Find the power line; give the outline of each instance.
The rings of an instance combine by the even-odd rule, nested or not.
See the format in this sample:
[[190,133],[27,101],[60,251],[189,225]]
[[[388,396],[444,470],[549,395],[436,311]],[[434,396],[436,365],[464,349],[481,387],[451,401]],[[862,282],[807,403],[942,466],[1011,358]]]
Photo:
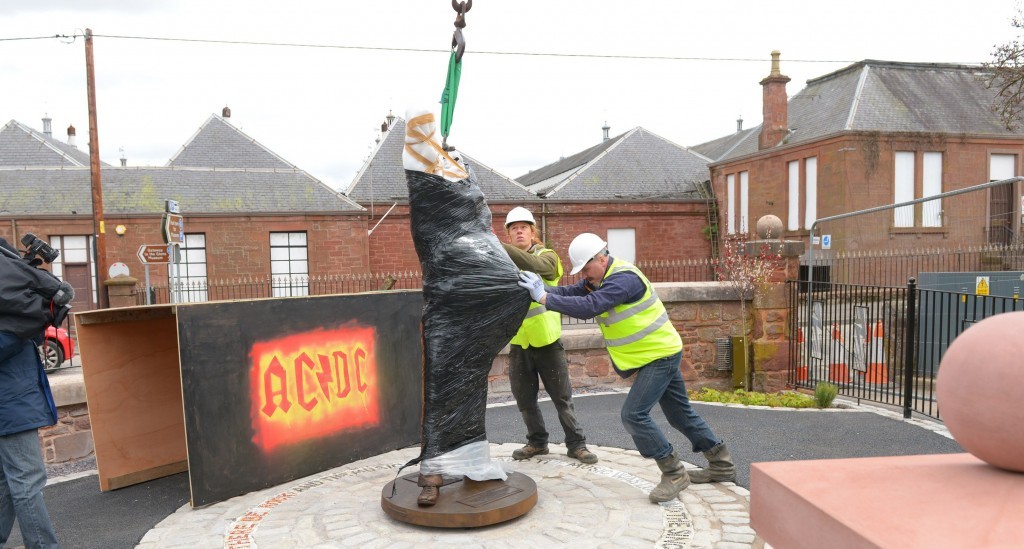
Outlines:
[[53,35],[33,37],[22,37],[4,38],[0,38],[0,41],[11,41],[34,40],[44,39],[63,38],[69,38],[65,35],[56,34],[58,35]]
[[[409,48],[298,43],[207,39],[196,39],[169,37],[114,35],[98,34],[94,33],[92,37],[119,39],[211,44],[257,46],[351,50],[432,53],[450,53],[450,49]],[[474,55],[520,56],[537,57],[643,60],[686,61],[731,62],[765,62],[767,58],[745,58],[643,55],[572,53],[503,51],[483,51],[471,50]],[[857,61],[843,60],[786,59],[786,63],[853,63]],[[85,35],[75,34],[42,37],[1,39],[0,40],[23,40],[43,38],[76,38]]]

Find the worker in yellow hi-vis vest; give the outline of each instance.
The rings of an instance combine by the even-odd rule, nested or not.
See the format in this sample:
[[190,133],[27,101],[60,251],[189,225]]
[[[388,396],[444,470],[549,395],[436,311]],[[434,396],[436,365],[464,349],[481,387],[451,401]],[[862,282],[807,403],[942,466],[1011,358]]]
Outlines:
[[[595,318],[616,371],[623,379],[636,375],[621,411],[621,419],[641,455],[655,460],[662,474],[661,481],[649,494],[651,502],[664,502],[672,500],[691,483],[736,482],[735,466],[725,444],[691,405],[680,369],[683,344],[653,286],[638,268],[626,261],[609,255],[606,242],[594,233],[582,233],[568,247],[573,268],[570,274],[583,273],[580,282],[570,286],[548,287],[532,272],[520,272],[520,285],[529,290],[534,301],[552,310],[578,318]],[[673,446],[649,414],[655,404],[659,404],[669,424],[688,439],[694,452],[702,452],[709,462],[709,467],[688,473]]]
[[[509,374],[511,390],[527,428],[527,445],[513,452],[513,459],[522,460],[548,453],[549,435],[538,403],[539,381],[552,400],[565,435],[567,454],[585,464],[592,464],[598,461],[597,456],[588,450],[582,428],[576,417],[572,400],[572,388],[565,354],[561,341],[561,314],[548,310],[540,303],[532,303],[523,324],[511,341],[509,360]],[[511,243],[502,244],[517,267],[537,274],[545,286],[556,287],[564,271],[557,254],[543,245],[537,237],[535,218],[530,211],[522,207],[515,207],[506,216],[505,227]]]

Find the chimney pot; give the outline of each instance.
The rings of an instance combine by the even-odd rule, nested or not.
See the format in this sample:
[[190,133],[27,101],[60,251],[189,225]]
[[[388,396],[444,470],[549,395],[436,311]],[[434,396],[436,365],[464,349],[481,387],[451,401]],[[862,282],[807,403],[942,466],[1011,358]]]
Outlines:
[[225,106],[222,110],[222,117],[225,118],[230,118],[231,116],[231,111],[229,107]]
[[69,146],[77,148],[76,143],[76,130],[73,125],[69,125],[67,129],[68,141]]

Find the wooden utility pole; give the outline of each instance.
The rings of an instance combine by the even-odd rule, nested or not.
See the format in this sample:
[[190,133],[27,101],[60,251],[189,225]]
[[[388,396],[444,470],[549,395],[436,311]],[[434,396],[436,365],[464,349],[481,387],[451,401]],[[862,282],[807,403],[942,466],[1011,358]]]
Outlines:
[[95,251],[96,265],[96,282],[99,308],[107,308],[109,304],[106,286],[104,280],[107,270],[106,248],[100,164],[97,119],[93,50],[92,31],[88,27],[85,31],[85,45],[87,80],[89,135],[90,165]]

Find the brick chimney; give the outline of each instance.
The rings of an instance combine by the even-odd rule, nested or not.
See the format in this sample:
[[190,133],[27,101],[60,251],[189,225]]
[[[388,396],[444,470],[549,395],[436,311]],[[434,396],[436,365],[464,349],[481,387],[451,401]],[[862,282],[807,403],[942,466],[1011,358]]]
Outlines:
[[760,82],[763,88],[763,120],[759,137],[758,150],[775,147],[788,134],[787,117],[787,104],[786,85],[791,79],[781,74],[779,64],[780,51],[776,50],[771,53],[772,60],[771,73]]

